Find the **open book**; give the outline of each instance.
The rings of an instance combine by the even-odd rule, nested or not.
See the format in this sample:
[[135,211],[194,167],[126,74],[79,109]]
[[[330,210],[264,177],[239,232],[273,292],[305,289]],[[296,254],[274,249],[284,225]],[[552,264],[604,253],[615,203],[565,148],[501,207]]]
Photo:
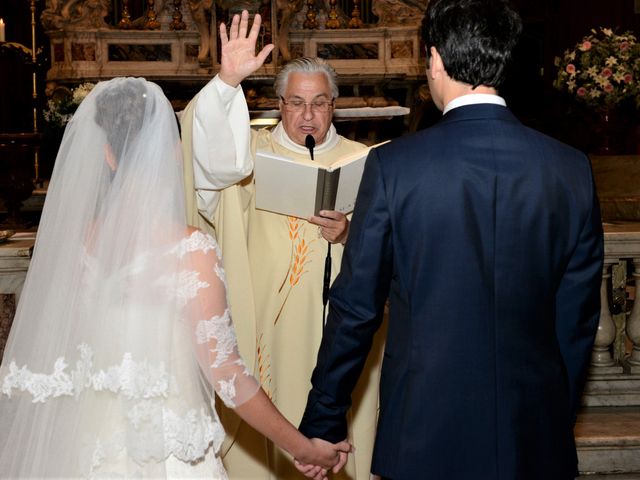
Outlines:
[[269,152],[257,151],[254,174],[256,193],[256,208],[296,217],[307,218],[313,215],[318,215],[319,210],[335,210],[346,214],[353,210],[366,159],[370,149],[379,146],[384,142],[358,152],[337,158],[330,166],[325,166],[310,160],[296,160]]

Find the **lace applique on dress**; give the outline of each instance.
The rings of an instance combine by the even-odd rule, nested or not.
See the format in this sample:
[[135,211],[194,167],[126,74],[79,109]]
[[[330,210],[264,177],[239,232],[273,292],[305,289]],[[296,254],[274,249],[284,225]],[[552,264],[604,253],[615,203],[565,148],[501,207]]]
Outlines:
[[190,236],[181,240],[179,244],[169,251],[181,258],[186,254],[191,252],[200,251],[206,254],[210,250],[214,249],[219,260],[221,258],[221,251],[219,246],[213,237],[199,230],[195,230]]
[[214,270],[214,271],[225,287],[225,290],[227,287],[225,270],[222,267],[220,263],[219,263],[215,265]]
[[[210,287],[209,283],[199,280],[199,272],[190,270],[185,270],[172,277],[165,276],[158,279],[155,283],[164,288],[167,295],[171,296],[175,295],[181,307],[185,306],[189,301],[197,296],[200,289],[206,288]],[[211,250],[215,250],[218,260],[214,268],[216,274],[223,283],[226,289],[225,272],[221,265],[221,251],[219,246],[213,237],[196,229],[190,236],[181,240],[178,245],[168,252],[180,258],[189,253],[199,251],[206,254]]]
[[[214,422],[203,406],[198,410],[192,408],[181,415],[176,414],[173,410],[165,406],[157,400],[143,400],[132,407],[127,415],[128,419],[134,427],[133,434],[136,438],[128,446],[129,453],[134,459],[146,461],[151,459],[162,460],[170,455],[186,462],[192,462],[201,458],[212,442],[216,443],[215,448],[219,448],[217,440],[220,436],[224,437],[224,432],[218,422]],[[157,443],[157,439],[164,439],[162,444]]]
[[216,340],[216,346],[212,351],[215,355],[215,359],[211,367],[217,368],[224,364],[232,354],[236,351],[237,345],[237,338],[232,327],[229,309],[226,309],[222,316],[215,316],[208,320],[203,320],[198,323],[196,329],[197,344],[203,344],[212,339]]
[[32,394],[34,403],[41,403],[59,396],[77,396],[86,389],[116,393],[135,402],[128,411],[127,419],[134,428],[126,435],[120,435],[117,431],[108,437],[97,439],[91,458],[93,468],[97,468],[115,454],[121,452],[141,463],[152,460],[161,461],[171,455],[185,462],[193,462],[202,459],[211,444],[218,450],[224,438],[224,431],[216,417],[212,418],[204,407],[188,409],[180,415],[165,404],[170,392],[170,379],[163,364],[152,365],[147,361],[136,362],[130,353],[124,354],[121,363],[93,373],[93,350],[86,343],[78,346],[80,357],[72,371],[67,371],[68,365],[63,357],[57,358],[52,374],[35,373],[24,367],[18,368],[14,361],[9,366],[9,373],[5,376],[2,386],[2,392],[10,397],[14,390]]
[[68,365],[63,356],[55,361],[52,374],[34,373],[25,366],[19,368],[13,360],[9,366],[9,372],[3,380],[2,392],[10,397],[13,390],[31,393],[34,403],[43,402],[50,399],[64,395],[69,396],[78,396],[85,388],[90,388],[96,391],[107,391],[123,394],[127,399],[140,398],[149,398],[168,395],[169,389],[169,376],[166,371],[164,364],[151,365],[146,361],[138,362],[134,361],[130,353],[125,353],[120,364],[112,366],[107,369],[93,373],[93,351],[86,343],[78,346],[81,355],[73,371],[66,372]]
[[184,307],[189,301],[197,296],[200,289],[207,288],[211,285],[208,282],[199,280],[199,272],[195,271],[182,271],[175,275],[171,276],[163,276],[157,279],[155,283],[164,289],[166,295],[170,298],[175,297],[180,307]]
[[108,464],[117,463],[119,457],[126,456],[141,464],[152,461],[161,462],[171,455],[184,462],[197,462],[203,458],[211,446],[217,454],[224,439],[224,431],[216,415],[210,416],[204,407],[190,409],[182,414],[178,414],[170,408],[163,405],[162,400],[143,400],[133,405],[127,414],[127,419],[133,428],[126,433],[116,431],[107,437],[96,439],[92,454],[92,476],[103,478]]
[[198,322],[195,331],[197,345],[204,345],[213,340],[214,347],[208,350],[213,361],[209,366],[212,370],[212,377],[216,384],[216,392],[226,405],[232,408],[236,407],[236,382],[238,373],[245,376],[251,375],[243,361],[238,355],[236,334],[233,328],[228,307],[221,316],[215,316],[208,320],[202,320]]
[[234,401],[236,397],[236,390],[235,386],[236,376],[235,374],[228,380],[219,380],[218,383],[219,388],[216,389],[217,393],[226,405],[231,408],[235,407]]

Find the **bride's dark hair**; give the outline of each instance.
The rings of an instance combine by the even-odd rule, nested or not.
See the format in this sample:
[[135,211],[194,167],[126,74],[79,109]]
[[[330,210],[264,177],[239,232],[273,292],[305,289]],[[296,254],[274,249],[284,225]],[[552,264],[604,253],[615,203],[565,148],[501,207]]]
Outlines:
[[130,79],[117,80],[112,86],[100,92],[96,98],[96,105],[95,122],[106,132],[107,139],[116,157],[119,161],[127,143],[135,139],[142,126],[147,106],[147,88],[143,79]]

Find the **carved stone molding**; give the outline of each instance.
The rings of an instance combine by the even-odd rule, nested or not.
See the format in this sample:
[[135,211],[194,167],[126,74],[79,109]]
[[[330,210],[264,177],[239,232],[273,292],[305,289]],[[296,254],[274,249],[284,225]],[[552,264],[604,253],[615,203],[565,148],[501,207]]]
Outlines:
[[106,28],[109,27],[104,19],[108,14],[111,3],[111,0],[47,0],[45,9],[41,15],[41,21],[45,31],[59,30],[63,29],[68,30],[80,30]]
[[373,0],[372,7],[372,11],[379,19],[377,25],[378,27],[399,26],[413,26],[421,23],[428,0]]
[[[50,38],[52,64],[47,76],[50,80],[70,82],[80,79],[98,80],[116,75],[145,75],[157,78],[208,78],[219,70],[217,27],[221,21],[227,21],[232,10],[246,8],[255,13],[259,10],[264,20],[259,41],[274,43],[277,47],[256,76],[273,76],[287,60],[301,56],[319,56],[327,59],[341,75],[405,76],[412,79],[423,75],[422,59],[419,54],[419,38],[417,25],[387,26],[368,25],[356,31],[346,28],[324,29],[324,23],[314,30],[304,30],[298,17],[306,15],[305,0],[253,0],[239,2],[228,0],[182,0],[180,10],[187,28],[183,30],[171,30],[172,15],[175,9],[174,0],[153,0],[161,28],[157,30],[141,30],[139,19],[132,19],[127,29],[104,23],[111,0],[47,0],[46,8],[42,15],[42,22]],[[378,12],[387,12],[380,18],[395,17],[398,23],[404,23],[403,16],[414,16],[413,23],[419,23],[422,12],[415,16],[427,0],[373,0]],[[331,7],[329,0],[314,0],[325,14]],[[336,10],[344,27],[348,19],[342,11]]]

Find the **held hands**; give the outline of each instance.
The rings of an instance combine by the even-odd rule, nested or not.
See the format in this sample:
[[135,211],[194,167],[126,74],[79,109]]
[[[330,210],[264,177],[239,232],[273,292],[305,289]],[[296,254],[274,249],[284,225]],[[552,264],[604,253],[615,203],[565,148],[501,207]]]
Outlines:
[[323,210],[319,212],[320,216],[312,216],[307,220],[311,223],[319,226],[322,237],[331,243],[340,243],[344,244],[348,235],[349,225],[349,221],[343,213],[337,211]]
[[294,462],[297,469],[307,477],[316,480],[327,480],[327,475],[330,468],[333,473],[338,473],[346,463],[349,453],[353,451],[353,446],[346,440],[334,444],[318,438],[314,438],[309,441],[310,446],[307,450],[304,455],[300,455]]
[[219,73],[220,79],[230,86],[235,87],[248,76],[261,67],[269,54],[274,48],[273,44],[266,45],[256,56],[255,50],[261,22],[260,14],[255,15],[252,27],[247,36],[249,17],[248,11],[244,10],[241,15],[234,15],[230,29],[229,36],[227,36],[226,25],[221,22],[220,27],[221,53],[221,69]]

